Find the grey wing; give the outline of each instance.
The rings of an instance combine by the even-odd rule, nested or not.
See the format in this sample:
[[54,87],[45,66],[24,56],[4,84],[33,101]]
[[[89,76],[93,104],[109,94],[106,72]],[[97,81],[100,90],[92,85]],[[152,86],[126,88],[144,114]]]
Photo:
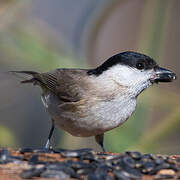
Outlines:
[[[58,69],[53,72],[44,73],[40,74],[43,76],[43,82],[46,86],[46,88],[47,88],[56,94],[59,99],[64,102],[77,102],[82,100],[84,101],[88,99],[93,99],[93,97],[97,99],[99,100],[97,101],[107,101],[112,100],[117,93],[118,89],[113,91],[106,91],[106,89],[100,90],[96,87],[96,84],[92,84],[92,82],[88,82],[88,78],[84,78],[87,76],[87,71],[85,70],[71,69]],[[90,97],[92,98],[87,98]]]
[[56,88],[56,92],[59,99],[64,101],[65,102],[77,102],[81,100],[82,98],[82,91],[83,87],[80,85],[82,84],[80,79],[77,76],[77,72],[74,70],[67,69],[63,70],[59,70],[57,74],[58,80],[57,80],[58,82]]
[[82,95],[81,78],[78,77],[80,77],[79,74],[81,71],[68,69],[58,69],[52,72],[42,73],[40,74],[42,83],[42,86],[56,94],[59,99],[64,102],[76,102],[81,100],[82,99]]

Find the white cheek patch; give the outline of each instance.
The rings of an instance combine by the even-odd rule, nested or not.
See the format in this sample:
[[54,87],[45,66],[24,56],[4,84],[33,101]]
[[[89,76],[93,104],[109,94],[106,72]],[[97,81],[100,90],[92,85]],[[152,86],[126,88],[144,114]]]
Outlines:
[[[121,65],[119,64],[112,67],[106,71],[98,77],[99,80],[104,81],[104,84],[106,84],[106,82],[109,82],[113,80],[114,81],[123,86],[125,86],[134,91],[136,91],[132,93],[134,94],[138,93],[137,94],[151,85],[150,81],[149,80],[152,76],[154,73],[154,71],[152,69],[148,70],[143,70],[141,71],[135,68],[130,67],[125,65]],[[111,86],[113,86],[113,83],[111,82]]]

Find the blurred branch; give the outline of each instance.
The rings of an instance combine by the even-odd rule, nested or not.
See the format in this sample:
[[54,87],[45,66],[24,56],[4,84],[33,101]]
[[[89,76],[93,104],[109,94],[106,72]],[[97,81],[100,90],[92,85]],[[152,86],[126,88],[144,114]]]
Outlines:
[[99,7],[93,14],[93,15],[89,21],[88,26],[87,24],[86,32],[84,32],[84,34],[88,34],[88,36],[84,36],[84,38],[88,38],[85,40],[89,43],[85,46],[84,51],[86,51],[87,55],[86,55],[88,60],[90,61],[89,64],[96,65],[97,62],[94,61],[94,44],[96,43],[96,39],[98,35],[100,29],[104,24],[109,16],[112,14],[114,9],[116,8],[117,4],[121,3],[121,5],[122,5],[128,1],[131,1],[129,0],[119,0],[121,1],[116,0],[112,0],[110,1],[106,0],[103,6]]
[[139,39],[140,44],[139,46],[140,51],[141,51],[148,54],[152,56],[156,59],[158,59],[159,56],[161,51],[163,34],[166,31],[163,31],[165,24],[167,12],[168,5],[168,1],[166,0],[160,0],[156,1],[146,1],[146,5],[144,9],[144,11],[142,23],[142,27],[140,33],[140,41]]
[[23,64],[27,64],[36,66],[39,69],[48,70],[59,67],[77,67],[79,63],[83,64],[82,63],[74,60],[69,57],[63,56],[61,52],[57,52],[55,48],[50,45],[50,43],[45,41],[43,33],[41,33],[41,36],[27,32],[25,32],[21,29],[19,32],[17,28],[15,32],[8,31],[4,32],[1,32],[1,36],[0,41],[1,41],[0,48],[2,52],[1,55],[3,54],[7,57],[8,55],[8,60],[4,59],[7,65],[8,63],[12,66],[14,65],[13,64],[12,60],[17,62],[19,61],[24,66]]

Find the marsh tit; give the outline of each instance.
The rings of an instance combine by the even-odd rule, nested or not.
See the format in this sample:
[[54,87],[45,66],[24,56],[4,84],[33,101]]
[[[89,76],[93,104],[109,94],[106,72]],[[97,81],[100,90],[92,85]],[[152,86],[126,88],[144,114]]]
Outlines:
[[32,77],[20,82],[25,83],[32,83],[41,87],[42,91],[42,102],[49,113],[52,120],[52,125],[45,148],[49,148],[51,136],[52,136],[55,125],[66,131],[74,136],[85,137],[95,136],[95,140],[101,147],[104,152],[105,150],[103,142],[104,138],[104,133],[121,125],[130,117],[135,110],[137,102],[138,95],[144,90],[155,83],[162,82],[170,82],[176,79],[176,75],[171,71],[161,67],[151,58],[143,54],[135,52],[127,51],[115,55],[111,57],[101,65],[96,68],[92,69],[56,69],[52,71],[43,73],[39,73],[31,71],[12,71],[16,73],[24,73],[29,75]]

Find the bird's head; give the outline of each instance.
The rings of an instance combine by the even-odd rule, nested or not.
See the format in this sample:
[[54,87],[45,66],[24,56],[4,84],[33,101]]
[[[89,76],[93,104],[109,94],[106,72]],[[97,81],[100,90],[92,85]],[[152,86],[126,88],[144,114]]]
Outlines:
[[[88,73],[89,75],[93,75],[100,79],[106,84],[106,88],[108,83],[110,83],[109,79],[110,79],[117,83],[122,87],[126,87],[127,90],[132,93],[136,96],[142,92],[143,90],[147,88],[154,83],[163,82],[170,82],[176,79],[176,77],[175,73],[171,72],[171,71],[161,67],[151,58],[148,56],[136,52],[126,51],[128,52],[123,52],[115,55],[111,57],[101,65],[95,69],[89,70]],[[109,84],[110,86],[113,84]]]

